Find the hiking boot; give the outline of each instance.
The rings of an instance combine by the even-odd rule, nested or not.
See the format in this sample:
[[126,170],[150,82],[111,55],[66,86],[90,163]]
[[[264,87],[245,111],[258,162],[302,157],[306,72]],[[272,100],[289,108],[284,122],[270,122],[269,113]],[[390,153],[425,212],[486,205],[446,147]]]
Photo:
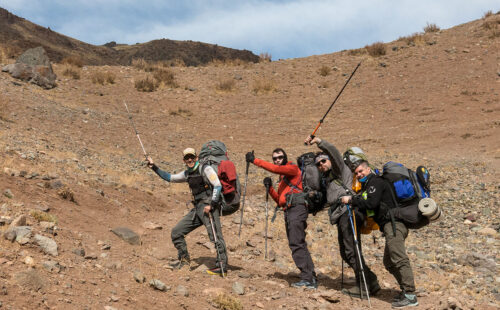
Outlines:
[[418,301],[417,300],[416,295],[412,294],[404,293],[406,294],[402,294],[401,299],[392,303],[392,308],[401,308],[413,306],[417,306],[418,305]]
[[180,270],[181,269],[185,266],[190,266],[190,260],[186,258],[181,258],[180,260],[169,263],[169,266],[173,268],[174,269]]
[[404,298],[405,293],[404,291],[400,291],[398,294],[393,297],[392,302],[394,302],[392,303],[397,302],[405,298],[405,296]]
[[[223,270],[219,267],[214,267],[216,268],[208,269],[207,268],[206,273],[212,275],[225,276],[227,275],[227,271],[225,267]],[[224,269],[224,273],[223,275],[223,271]]]
[[297,288],[313,289],[317,289],[317,281],[314,280],[314,278],[312,282],[311,282],[304,280],[298,281],[300,282],[292,283],[291,286]]
[[[360,290],[359,286],[355,286],[349,289],[342,289],[342,293],[349,296],[356,298],[368,299],[367,298],[367,294],[365,288],[363,284],[361,291]],[[380,290],[381,289],[377,281],[374,284],[370,285],[370,296],[376,295]]]

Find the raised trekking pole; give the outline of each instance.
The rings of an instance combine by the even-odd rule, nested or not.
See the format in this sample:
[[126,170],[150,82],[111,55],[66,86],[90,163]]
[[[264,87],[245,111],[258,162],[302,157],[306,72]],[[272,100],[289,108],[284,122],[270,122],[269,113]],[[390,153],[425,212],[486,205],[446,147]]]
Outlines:
[[[352,209],[349,204],[345,204],[348,210],[349,219],[350,223],[353,233],[355,247],[359,261],[360,269],[362,276],[366,292],[369,305],[370,309],[371,307],[371,303],[368,289],[363,266],[359,244],[357,237],[357,232],[355,226],[355,224],[353,218],[353,213]],[[360,286],[360,296],[362,300],[362,290]]]
[[125,101],[123,101],[124,104],[126,108],[128,115],[128,117],[134,130],[139,141],[145,157],[146,157],[147,160],[147,153],[141,140],[138,132],[133,121],[132,116]]
[[266,185],[266,189],[265,206],[265,216],[266,220],[265,227],[265,260],[267,260],[268,254],[267,246],[268,242],[268,201],[269,191],[269,187],[270,186]]
[[219,262],[219,266],[221,269],[221,273],[223,278],[225,277],[223,265],[224,264],[222,260],[221,254],[218,246],[219,242],[216,233],[212,216],[212,215],[209,211],[209,218],[211,226],[214,239],[214,242],[218,258]]
[[[241,233],[242,226],[243,222],[243,217],[245,201],[247,185],[249,168],[250,163],[248,162],[246,162],[245,183],[244,186],[242,205],[240,213],[240,222],[239,226],[238,237],[240,237]],[[252,152],[253,154],[253,151]]]
[[324,115],[319,122],[310,136],[313,138],[315,137],[315,134],[319,128],[330,111],[337,100],[340,96],[347,85],[350,81],[353,76],[361,64],[361,61],[355,68],[340,91],[337,95],[332,103]]

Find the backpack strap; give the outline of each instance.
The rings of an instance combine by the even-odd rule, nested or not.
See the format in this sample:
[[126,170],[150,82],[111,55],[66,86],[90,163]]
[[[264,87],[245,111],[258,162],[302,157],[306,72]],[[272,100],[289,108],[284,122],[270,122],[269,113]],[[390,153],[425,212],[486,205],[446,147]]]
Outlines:
[[399,205],[396,199],[396,198],[392,185],[388,180],[384,179],[388,186],[390,191],[394,206],[388,210],[389,215],[390,215],[393,232],[394,238],[396,235],[396,230],[394,214],[393,215],[392,209],[397,208]]

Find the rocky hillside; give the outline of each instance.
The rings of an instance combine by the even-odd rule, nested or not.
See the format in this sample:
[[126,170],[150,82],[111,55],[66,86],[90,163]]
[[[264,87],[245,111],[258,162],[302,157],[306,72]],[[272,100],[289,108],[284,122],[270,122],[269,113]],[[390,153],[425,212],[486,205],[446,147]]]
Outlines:
[[[393,159],[413,168],[422,163],[430,169],[433,197],[444,210],[443,220],[409,234],[407,245],[417,284],[420,309],[499,309],[500,220],[499,216],[500,102],[500,15],[494,14],[450,29],[409,36],[383,45],[385,53],[373,53],[371,48],[268,63],[223,64],[200,67],[173,67],[175,84],[162,84],[153,92],[139,92],[133,85],[151,73],[129,66],[87,66],[76,68],[79,78],[63,75],[68,66],[54,64],[58,86],[48,91],[0,73],[0,230],[0,305],[6,309],[338,309],[367,309],[368,303],[341,295],[341,265],[335,228],[328,223],[326,212],[310,217],[307,238],[319,277],[319,290],[311,292],[288,287],[299,278],[287,245],[281,212],[270,227],[268,260],[264,260],[264,188],[261,180],[270,174],[251,166],[242,237],[237,236],[239,214],[223,218],[223,230],[229,250],[229,274],[225,280],[201,272],[211,265],[216,254],[202,227],[186,237],[193,261],[191,269],[172,271],[167,264],[177,256],[170,239],[170,230],[190,208],[187,185],[166,183],[144,166],[142,152],[122,103],[127,102],[147,150],[163,170],[181,171],[181,151],[190,145],[198,149],[207,140],[216,138],[226,143],[243,179],[245,152],[254,149],[257,157],[269,159],[272,148],[283,146],[292,158],[313,149],[302,144],[360,60],[362,65],[317,134],[343,150],[354,145],[362,147],[376,166]],[[384,241],[379,232],[362,237],[365,258],[381,281],[382,291],[371,299],[373,309],[388,309],[398,286],[382,265]],[[95,75],[113,74],[113,83],[96,83]],[[353,273],[346,269],[346,286],[353,283]],[[133,232],[119,237],[121,226]],[[2,58],[3,65],[13,60]]]
[[240,60],[247,62],[258,62],[260,58],[249,51],[233,49],[200,42],[186,41],[177,41],[165,39],[152,41],[135,45],[117,44],[113,42],[100,46],[91,45],[58,33],[48,28],[42,27],[15,15],[0,7],[0,46],[9,57],[15,58],[28,48],[43,46],[52,60],[58,62],[67,57],[76,57],[82,60],[86,65],[129,65],[133,59],[143,59],[150,62],[165,61],[180,61],[189,66],[195,66],[214,61]]

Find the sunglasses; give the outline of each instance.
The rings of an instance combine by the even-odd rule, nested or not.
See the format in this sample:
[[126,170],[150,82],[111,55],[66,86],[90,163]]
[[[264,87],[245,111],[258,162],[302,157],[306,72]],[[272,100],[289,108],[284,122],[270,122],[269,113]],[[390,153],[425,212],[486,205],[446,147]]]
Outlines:
[[326,163],[327,159],[323,159],[319,161],[315,164],[318,168],[320,165],[321,165]]
[[192,160],[193,160],[197,157],[193,155],[188,155],[183,158],[185,161]]
[[273,161],[282,160],[284,159],[284,155],[278,155],[280,156],[272,157]]

